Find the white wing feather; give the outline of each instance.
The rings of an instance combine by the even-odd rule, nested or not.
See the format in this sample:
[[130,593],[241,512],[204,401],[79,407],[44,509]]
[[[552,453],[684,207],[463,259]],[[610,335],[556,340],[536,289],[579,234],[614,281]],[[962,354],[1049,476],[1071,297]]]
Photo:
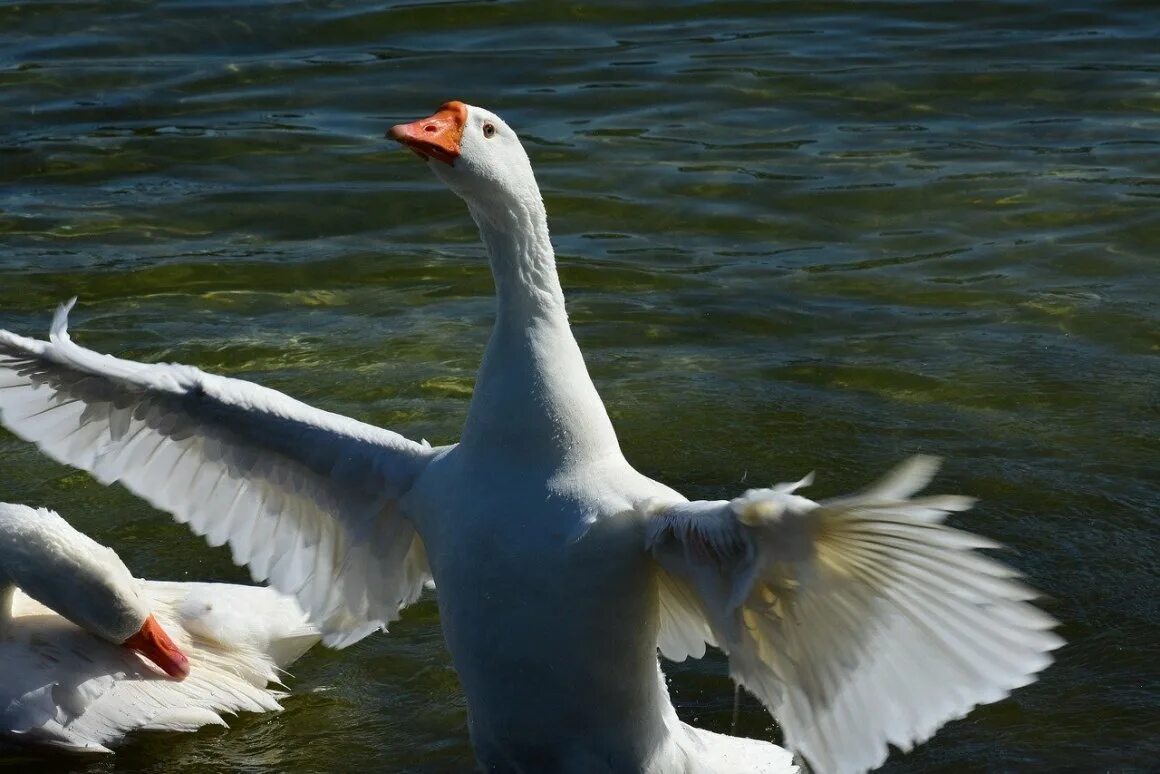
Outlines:
[[280,393],[248,382],[212,375],[188,366],[138,363],[100,354],[73,344],[65,327],[72,302],[59,308],[47,343],[0,331],[0,421],[20,437],[33,442],[54,459],[87,470],[105,484],[117,481],[204,536],[213,545],[230,544],[235,562],[249,566],[252,576],[296,597],[324,632],[326,644],[342,648],[397,618],[401,607],[417,599],[429,574],[425,553],[411,523],[399,513],[398,503],[435,451],[400,435],[308,406]]
[[[1063,641],[1049,630],[1057,623],[1026,601],[1036,594],[1015,580],[1016,573],[973,549],[998,547],[994,542],[942,525],[946,513],[971,508],[971,498],[952,496],[910,497],[929,482],[939,464],[935,458],[917,456],[859,495],[817,503],[792,493],[809,480],[765,490],[752,490],[736,500],[651,506],[647,545],[662,568],[661,608],[672,607],[669,588],[693,589],[706,623],[729,658],[731,676],[761,700],[782,726],[787,747],[802,753],[816,770],[831,773],[865,771],[880,765],[888,755],[887,742],[905,750],[931,736],[941,725],[1034,680]],[[668,646],[681,638],[669,631]],[[684,643],[675,650],[696,654]]]

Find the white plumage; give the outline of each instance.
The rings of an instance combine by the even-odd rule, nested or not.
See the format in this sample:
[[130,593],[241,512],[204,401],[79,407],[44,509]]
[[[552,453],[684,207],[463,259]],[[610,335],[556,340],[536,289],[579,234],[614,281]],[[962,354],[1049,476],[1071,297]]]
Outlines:
[[[281,671],[320,639],[294,600],[267,588],[214,583],[177,583],[134,579],[115,553],[78,532],[52,511],[0,503],[0,588],[0,633],[0,740],[23,745],[43,745],[78,752],[107,752],[136,730],[191,731],[208,724],[225,725],[222,713],[277,711],[282,692],[267,686],[281,683]],[[189,660],[189,676],[180,682],[162,674],[129,649],[86,630],[11,585],[5,586],[6,578],[43,598],[49,596],[75,595],[67,603],[70,619],[81,606],[89,618],[116,617],[116,611],[98,608],[92,595],[77,593],[91,575],[151,613]]]
[[542,201],[528,158],[514,132],[493,113],[455,102],[426,119],[391,129],[467,204],[487,250],[496,285],[497,313],[459,445],[436,448],[307,406],[271,390],[183,366],[138,364],[93,353],[69,341],[62,308],[47,343],[0,331],[0,414],[5,425],[61,461],[92,471],[104,483],[118,481],[206,536],[211,544],[229,543],[236,561],[302,602],[332,645],[344,645],[393,620],[433,576],[445,635],[468,700],[472,742],[483,767],[508,770],[691,772],[794,769],[787,752],[771,744],[700,732],[678,721],[657,665],[657,650],[673,659],[702,656],[708,643],[728,652],[732,677],[753,691],[782,725],[788,745],[826,772],[859,772],[883,762],[890,742],[904,749],[927,738],[943,723],[1034,679],[1060,641],[1005,568],[973,551],[994,544],[941,525],[945,513],[969,508],[967,497],[911,498],[934,475],[935,461],[918,457],[860,496],[815,503],[793,493],[808,480],[723,501],[693,503],[629,466],[569,327]]
[[752,490],[732,501],[684,503],[656,511],[649,525],[648,543],[664,570],[696,591],[716,641],[729,656],[731,675],[770,708],[781,724],[789,747],[801,751],[820,771],[875,768],[887,758],[887,742],[905,751],[928,737],[947,719],[963,716],[976,705],[995,701],[1028,682],[1052,661],[1047,653],[1063,643],[1050,630],[1056,622],[1025,601],[1036,596],[1005,566],[972,550],[999,547],[995,542],[944,526],[946,513],[970,509],[973,500],[957,496],[911,497],[934,475],[939,463],[931,457],[914,457],[862,494],[817,503],[793,493],[809,479],[765,490]]

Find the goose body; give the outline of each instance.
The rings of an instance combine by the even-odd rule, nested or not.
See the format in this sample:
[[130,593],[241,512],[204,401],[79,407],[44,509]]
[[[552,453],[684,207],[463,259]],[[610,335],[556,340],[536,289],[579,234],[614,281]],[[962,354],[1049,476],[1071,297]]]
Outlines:
[[996,544],[942,524],[948,513],[969,509],[966,496],[915,496],[935,475],[937,460],[916,456],[859,494],[816,502],[796,493],[809,479],[744,493],[730,501],[691,501],[628,464],[568,323],[542,201],[527,155],[512,129],[490,111],[451,101],[429,118],[392,128],[390,136],[413,150],[468,207],[488,253],[497,295],[496,319],[459,444],[434,448],[392,432],[307,406],[272,390],[185,366],[142,364],[95,353],[70,341],[62,306],[46,342],[0,331],[0,421],[54,458],[90,471],[102,483],[120,482],[249,565],[253,576],[297,597],[332,646],[342,647],[388,624],[434,578],[445,637],[468,700],[470,737],[481,765],[491,771],[793,771],[790,753],[768,742],[730,738],[691,728],[676,718],[656,655],[679,661],[717,646],[728,655],[730,675],[762,701],[782,727],[786,746],[825,772],[865,771],[883,763],[890,743],[904,750],[930,737],[940,725],[1033,680],[1062,641],[1050,631],[1055,622],[1027,602],[1034,596],[1006,567],[975,551]]
[[[191,731],[208,724],[225,725],[222,713],[276,711],[282,693],[267,686],[280,683],[280,671],[318,641],[319,635],[293,599],[266,588],[228,584],[163,582],[134,579],[112,551],[96,544],[51,511],[0,503],[0,578],[8,578],[0,620],[0,743],[51,747],[76,752],[108,752],[137,730]],[[65,600],[72,589],[89,583],[92,575],[130,605],[145,609],[187,661],[187,669],[176,680],[143,661],[134,651],[70,620],[92,621],[116,614],[100,607],[103,596],[86,594]],[[64,615],[30,596],[18,584],[67,611]],[[13,566],[17,548],[25,566]],[[46,586],[55,586],[62,591],[45,593]],[[94,561],[71,561],[80,554]]]

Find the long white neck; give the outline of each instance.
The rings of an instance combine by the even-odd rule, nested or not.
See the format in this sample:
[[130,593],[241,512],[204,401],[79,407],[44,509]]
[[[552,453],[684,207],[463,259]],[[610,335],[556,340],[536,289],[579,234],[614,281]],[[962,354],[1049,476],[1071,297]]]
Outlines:
[[85,630],[112,642],[122,642],[140,629],[148,613],[136,592],[136,583],[128,569],[113,551],[79,532],[53,511],[0,502],[0,618],[11,611],[11,596],[13,587]]
[[617,438],[569,326],[543,207],[538,190],[533,189],[504,206],[469,206],[487,250],[496,287],[497,311],[495,326],[480,369],[461,444],[467,448],[489,449],[552,464],[620,453]]

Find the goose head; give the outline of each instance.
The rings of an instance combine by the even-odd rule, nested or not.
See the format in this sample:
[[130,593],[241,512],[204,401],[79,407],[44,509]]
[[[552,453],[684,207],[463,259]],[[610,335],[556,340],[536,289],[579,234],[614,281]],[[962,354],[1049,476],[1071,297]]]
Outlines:
[[530,208],[542,213],[542,203],[530,161],[517,135],[503,120],[490,111],[457,101],[443,103],[436,113],[426,118],[392,127],[387,136],[405,145],[426,161],[437,177],[453,191],[467,202],[473,213],[491,221],[503,220],[498,215],[505,211]]
[[189,674],[188,660],[156,620],[138,593],[138,582],[113,550],[94,541],[71,526],[55,512],[0,502],[0,587],[9,584],[17,586],[29,596],[96,637],[139,653],[172,677],[182,679]]

